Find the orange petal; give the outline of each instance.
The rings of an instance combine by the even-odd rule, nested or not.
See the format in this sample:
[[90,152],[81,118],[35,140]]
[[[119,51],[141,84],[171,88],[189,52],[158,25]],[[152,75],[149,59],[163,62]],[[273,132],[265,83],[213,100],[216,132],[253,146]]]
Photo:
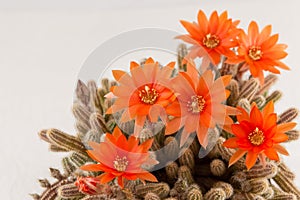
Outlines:
[[278,161],[279,159],[278,153],[274,150],[276,149],[270,148],[269,148],[265,150],[264,153],[269,159]]
[[270,101],[264,108],[262,112],[265,118],[266,117],[270,114],[273,113],[274,113],[274,105],[273,101]]
[[223,146],[227,147],[228,148],[238,148],[238,146],[237,142],[238,138],[234,137],[232,138],[230,138],[226,140],[223,144]]
[[154,63],[154,62],[153,58],[149,57],[145,62],[145,64],[147,64]]
[[246,161],[245,161],[247,169],[249,170],[250,169],[254,166],[257,160],[258,154],[253,152],[254,151],[249,151],[246,157]]
[[293,122],[289,122],[287,123],[280,124],[277,126],[277,130],[280,132],[284,133],[296,127],[297,123]]
[[288,140],[288,136],[284,133],[280,132],[277,132],[272,138],[272,139],[275,143],[279,143],[284,142]]
[[167,123],[165,133],[165,135],[170,135],[178,131],[184,124],[183,118],[175,118],[173,119]]
[[135,68],[141,66],[137,63],[132,61],[131,63],[130,61],[130,70],[133,70]]
[[112,174],[110,173],[106,173],[102,174],[96,177],[99,179],[101,183],[102,184],[103,184],[107,183],[111,181],[116,177]]
[[236,151],[232,156],[229,161],[229,167],[233,165],[235,163],[246,154],[246,151],[240,149]]
[[143,172],[145,173],[141,173],[137,174],[137,177],[143,180],[145,180],[153,182],[158,182],[157,178],[152,174],[148,172]]
[[255,124],[256,127],[261,127],[263,124],[263,118],[262,113],[261,113],[256,105],[254,105],[250,113],[250,117],[251,121]]
[[289,154],[287,150],[282,146],[278,144],[275,144],[273,147],[276,151],[284,155],[288,156]]

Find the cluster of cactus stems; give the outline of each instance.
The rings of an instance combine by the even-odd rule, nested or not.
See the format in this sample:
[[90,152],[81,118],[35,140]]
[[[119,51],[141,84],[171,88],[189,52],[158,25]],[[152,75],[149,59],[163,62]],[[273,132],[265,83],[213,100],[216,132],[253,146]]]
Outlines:
[[[69,154],[62,159],[63,173],[56,169],[50,168],[51,176],[57,180],[52,184],[46,179],[39,180],[40,185],[46,190],[41,194],[30,194],[36,200],[83,200],[110,199],[181,200],[223,200],[227,199],[238,200],[293,200],[300,199],[300,192],[294,183],[295,176],[281,159],[281,162],[269,161],[264,166],[259,162],[248,171],[244,164],[244,158],[228,168],[228,163],[235,150],[224,147],[223,142],[230,136],[225,132],[215,128],[210,135],[215,138],[216,142],[211,151],[203,158],[198,157],[200,146],[197,139],[190,140],[190,145],[181,152],[178,139],[172,136],[165,136],[162,122],[151,127],[147,126],[141,132],[141,142],[154,136],[154,140],[151,150],[156,151],[168,145],[164,150],[163,155],[156,155],[159,161],[159,156],[170,158],[170,162],[163,168],[153,172],[159,182],[145,184],[139,181],[128,181],[123,189],[113,182],[108,184],[102,194],[88,195],[79,191],[75,184],[77,177],[96,176],[100,173],[83,171],[79,169],[82,165],[94,162],[85,151],[89,149],[88,141],[100,142],[104,133],[111,132],[116,125],[116,120],[119,116],[105,115],[106,110],[111,106],[110,101],[106,100],[105,96],[116,82],[111,82],[107,79],[102,79],[101,87],[97,87],[96,82],[91,81],[86,84],[79,80],[76,89],[77,98],[72,108],[76,121],[77,135],[71,135],[56,129],[43,130],[39,132],[40,138],[48,143],[51,152],[65,152]],[[219,72],[223,75],[231,74],[233,78],[227,88],[231,93],[227,101],[227,105],[234,106],[239,106],[249,111],[254,101],[261,110],[269,101],[278,101],[283,94],[279,91],[269,93],[269,89],[273,86],[277,79],[275,75],[268,75],[262,86],[257,79],[250,77],[246,79],[242,78],[243,74],[238,72],[239,65],[230,65],[224,63]],[[293,107],[280,114],[277,124],[293,121],[297,116],[299,111]],[[186,45],[180,45],[178,49],[178,70],[185,70],[185,65],[182,64],[182,58],[187,54]],[[299,133],[296,129],[286,133],[289,138],[288,142],[299,139]],[[133,132],[134,122],[128,122],[117,126]]]

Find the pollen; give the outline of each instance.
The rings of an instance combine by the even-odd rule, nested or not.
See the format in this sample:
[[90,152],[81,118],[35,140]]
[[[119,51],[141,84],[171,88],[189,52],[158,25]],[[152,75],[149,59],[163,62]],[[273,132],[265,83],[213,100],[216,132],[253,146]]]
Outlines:
[[202,96],[198,96],[196,95],[191,97],[191,101],[188,101],[187,106],[188,107],[188,111],[189,111],[193,113],[198,113],[202,112],[205,106],[205,101],[203,97]]
[[150,87],[146,85],[146,86],[143,87],[145,88],[139,91],[139,96],[141,101],[147,104],[154,104],[156,102],[159,95],[159,94],[154,88],[150,88]]
[[252,47],[249,49],[249,50],[248,54],[251,59],[255,61],[260,60],[262,58],[263,52],[262,52],[260,47],[254,47],[256,46]]
[[129,163],[126,157],[125,156],[122,158],[121,159],[118,155],[113,162],[113,165],[116,170],[120,172],[124,172],[126,169]]
[[208,48],[212,49],[218,46],[220,42],[219,38],[216,36],[215,35],[208,34],[204,37],[203,41],[203,44]]
[[264,132],[260,130],[260,129],[256,127],[255,130],[248,135],[248,138],[251,143],[252,144],[256,146],[257,146],[261,145],[264,141],[265,139]]

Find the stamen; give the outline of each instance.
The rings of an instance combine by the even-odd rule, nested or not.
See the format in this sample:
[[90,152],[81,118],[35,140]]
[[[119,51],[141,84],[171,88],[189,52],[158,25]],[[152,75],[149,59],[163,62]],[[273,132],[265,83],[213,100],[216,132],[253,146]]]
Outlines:
[[153,88],[150,89],[148,85],[144,86],[144,89],[139,91],[139,96],[141,101],[147,104],[154,104],[156,101],[159,95],[159,93],[157,93],[157,91]]
[[196,95],[191,97],[191,101],[188,101],[187,106],[188,107],[188,111],[189,111],[193,113],[198,113],[202,112],[205,106],[205,101],[203,97],[202,96],[198,96]]
[[260,130],[260,129],[256,127],[255,130],[248,135],[248,138],[253,145],[257,146],[261,145],[264,141],[265,137],[264,135],[264,132]]
[[249,50],[248,54],[251,59],[255,61],[256,61],[262,58],[263,52],[262,52],[260,47],[254,47],[256,46],[252,47],[249,49]]
[[208,34],[207,34],[203,40],[203,44],[208,48],[212,49],[218,46],[220,42],[218,37],[214,35]]
[[120,158],[118,155],[115,159],[115,161],[113,161],[114,168],[118,171],[121,172],[125,171],[129,163],[127,160],[128,159],[124,156],[123,158]]

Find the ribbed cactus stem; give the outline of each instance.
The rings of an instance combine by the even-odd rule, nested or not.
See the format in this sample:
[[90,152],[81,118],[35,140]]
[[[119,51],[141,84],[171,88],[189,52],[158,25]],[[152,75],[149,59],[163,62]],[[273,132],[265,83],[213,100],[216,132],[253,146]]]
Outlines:
[[189,148],[185,149],[184,148],[184,153],[180,156],[179,161],[180,165],[182,166],[186,165],[184,166],[188,166],[193,172],[193,170],[195,166],[195,162],[194,155],[191,149]]
[[49,168],[51,176],[56,179],[58,180],[62,180],[64,177],[58,169],[53,168]]
[[241,190],[245,192],[248,192],[259,195],[263,194],[268,189],[269,185],[268,179],[262,178],[258,178],[256,179],[252,179],[245,181],[241,183]]
[[237,73],[238,69],[238,66],[235,64],[229,64],[225,62],[223,62],[220,71],[221,76],[228,75],[232,75],[233,78]]
[[66,179],[59,181],[51,185],[51,187],[44,191],[40,198],[40,200],[55,200],[57,196],[57,190],[60,186],[70,183],[70,181]]
[[161,198],[155,193],[151,192],[149,193],[148,193],[145,195],[144,200],[160,200]]
[[44,130],[41,130],[38,134],[40,138],[41,139],[45,141],[46,142],[51,143],[51,142],[47,136],[47,131],[49,130],[45,129],[42,129]]
[[267,189],[261,196],[266,199],[272,199],[274,196],[274,191],[272,187],[268,187]]
[[74,183],[69,183],[71,184],[67,184],[62,186],[58,188],[58,195],[61,197],[70,199],[68,198],[79,198],[84,196],[85,195],[81,193],[75,185]]
[[178,177],[179,179],[186,180],[187,184],[189,185],[193,183],[194,183],[194,179],[192,175],[191,169],[187,166],[181,166],[178,171]]
[[220,176],[224,175],[227,169],[227,167],[224,162],[225,161],[223,161],[220,159],[215,159],[211,161],[210,165],[210,169],[213,175],[216,176]]
[[165,169],[168,181],[172,183],[175,183],[178,177],[178,170],[179,168],[177,163],[176,162],[172,162],[166,166]]
[[278,79],[278,77],[277,76],[273,74],[270,74],[266,76],[264,82],[263,86],[260,89],[257,94],[263,95],[275,84]]
[[239,86],[238,82],[236,80],[232,79],[227,87],[227,88],[230,92],[230,96],[228,97],[227,102],[228,105],[232,105],[232,106],[236,105],[238,99],[240,95]]
[[282,162],[278,165],[278,169],[280,172],[281,173],[287,178],[291,180],[294,180],[295,179],[295,175],[284,162]]
[[147,193],[153,193],[157,194],[160,198],[164,198],[167,197],[170,191],[170,188],[168,184],[166,183],[161,182],[159,183],[148,183],[144,185],[144,184],[137,185],[135,188],[135,191],[138,196],[142,198],[144,198]]
[[178,142],[175,137],[170,136],[166,138],[164,142],[165,147],[164,148],[164,153],[166,158],[171,158],[169,159],[177,158],[179,151],[179,146]]
[[226,148],[223,146],[223,144],[225,140],[225,138],[221,137],[219,137],[217,141],[213,151],[218,155],[222,157],[225,161],[229,161],[231,157],[235,152],[235,150],[234,149]]
[[296,195],[298,197],[296,198],[300,198],[300,192],[294,183],[289,177],[285,176],[285,174],[281,171],[280,170],[274,178],[273,178],[274,180],[280,188],[284,191],[288,193],[292,193]]
[[76,90],[76,96],[79,101],[85,105],[88,105],[90,101],[90,92],[88,88],[85,84],[85,83],[80,80],[78,80]]
[[101,199],[105,200],[103,199],[107,200],[106,199],[114,200],[118,200],[114,198],[110,198],[107,194],[101,194],[99,195],[87,196],[81,199],[82,200],[103,200]]
[[266,100],[264,96],[260,95],[256,95],[253,99],[252,102],[255,102],[259,109],[263,108],[265,106]]
[[204,196],[204,199],[207,200],[224,200],[226,199],[226,195],[225,191],[221,188],[214,188],[210,189]]
[[266,104],[271,101],[276,102],[282,97],[282,92],[277,90],[273,92],[266,98]]
[[67,175],[71,174],[79,167],[77,166],[71,161],[69,157],[66,157],[62,159],[62,166],[64,170]]
[[190,190],[189,190],[187,194],[187,198],[185,199],[190,200],[203,200],[203,195],[200,189],[194,188]]
[[72,150],[74,151],[81,152],[85,152],[86,149],[85,148],[82,142],[77,138],[73,136],[67,134],[59,130],[55,129],[49,129],[47,132],[47,136],[51,142],[59,147],[64,148],[70,151]]
[[50,188],[51,184],[50,183],[47,179],[39,179],[40,186],[44,188]]
[[[95,111],[96,109],[100,114],[104,114],[104,110],[102,104],[103,106],[104,99],[104,95],[100,95],[98,91],[97,84],[93,81],[89,81],[88,83],[88,87],[90,91],[90,102],[91,104]],[[101,89],[103,90],[102,87]]]
[[245,175],[247,179],[264,178],[268,179],[272,178],[277,174],[278,170],[278,169],[277,165],[273,162],[267,162],[265,166],[261,164],[257,164],[252,167],[249,171],[247,170],[246,170],[243,172]]
[[106,126],[106,124],[103,116],[100,114],[96,112],[96,113],[91,114],[90,118],[89,119],[91,126],[92,129],[96,131],[100,134],[102,133],[106,133],[110,131],[109,130]]
[[233,194],[234,192],[234,190],[231,184],[225,182],[219,181],[213,185],[213,188],[222,188],[224,191],[226,195],[226,199],[230,198]]
[[243,98],[239,100],[237,104],[237,107],[240,107],[247,111],[249,113],[251,109],[251,105],[248,99],[244,98]]
[[254,96],[258,91],[260,86],[260,84],[259,80],[255,78],[252,78],[250,79],[243,85],[241,89],[239,98],[241,99],[244,98],[248,100],[249,101],[251,101]]
[[52,152],[67,152],[69,151],[65,148],[58,146],[54,144],[50,144],[49,146],[49,150]]
[[78,168],[85,164],[86,162],[91,161],[90,156],[89,158],[87,154],[77,153],[79,152],[73,152],[69,157],[71,162],[73,162]]
[[291,130],[285,133],[288,137],[288,139],[289,137],[288,142],[298,140],[300,135],[300,132],[297,130]]
[[76,120],[77,120],[83,123],[89,127],[90,127],[89,120],[89,116],[90,118],[91,113],[88,109],[88,108],[80,104],[76,103],[74,103],[73,106],[72,110],[74,117],[75,115]]
[[177,49],[177,54],[178,52],[177,58],[179,70],[186,71],[186,65],[182,63],[182,62],[184,58],[188,53],[187,46],[184,44],[180,44]]
[[298,115],[299,113],[298,109],[294,108],[291,108],[287,110],[281,114],[280,114],[277,122],[278,124],[290,122],[294,120]]
[[241,192],[236,190],[234,194],[231,199],[232,200],[265,200],[262,196],[254,194],[249,192],[250,193]]
[[33,199],[34,200],[40,200],[40,195],[36,194],[29,194]]

